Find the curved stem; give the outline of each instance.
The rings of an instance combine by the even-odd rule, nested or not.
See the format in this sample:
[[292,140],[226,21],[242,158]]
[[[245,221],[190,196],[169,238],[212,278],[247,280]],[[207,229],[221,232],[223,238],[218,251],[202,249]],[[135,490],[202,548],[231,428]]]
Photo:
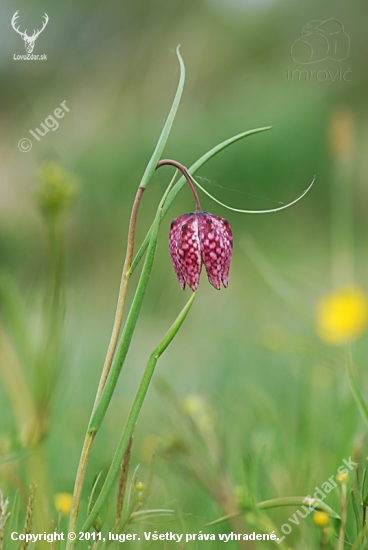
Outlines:
[[186,179],[191,189],[195,199],[196,205],[196,210],[197,212],[201,211],[201,208],[199,198],[192,179],[187,169],[180,163],[176,161],[168,159],[164,159],[164,160],[159,161],[156,166],[156,169],[164,165],[170,165],[175,167],[180,170]]
[[133,258],[135,233],[138,211],[143,192],[144,192],[145,188],[140,186],[137,191],[131,214],[128,236],[127,249],[121,280],[117,305],[112,333],[102,373],[96,396],[93,411],[95,410],[98,401],[102,393],[104,387],[111,367],[112,361],[116,348],[121,327],[127,291],[128,283],[130,276],[130,268]]
[[[139,206],[145,188],[140,186],[137,191],[133,206],[130,220],[126,255],[121,280],[113,328],[105,360],[91,415],[92,418],[106,383],[110,371],[118,340],[121,328],[122,321],[130,273],[130,267],[133,259],[135,230]],[[69,526],[69,532],[74,532],[76,528],[83,484],[88,461],[95,434],[87,431],[83,445],[75,481]]]

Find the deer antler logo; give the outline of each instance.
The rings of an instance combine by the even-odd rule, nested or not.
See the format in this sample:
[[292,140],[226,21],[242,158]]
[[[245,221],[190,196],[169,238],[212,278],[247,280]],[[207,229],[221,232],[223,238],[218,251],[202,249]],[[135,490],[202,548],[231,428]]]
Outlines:
[[19,27],[16,27],[16,21],[19,16],[19,11],[16,11],[12,18],[11,23],[12,26],[15,31],[20,34],[25,43],[26,53],[32,53],[34,48],[35,42],[40,33],[44,30],[49,20],[49,16],[45,13],[43,17],[44,19],[42,28],[39,30],[34,30],[32,36],[27,36],[27,28],[24,32],[20,32]]

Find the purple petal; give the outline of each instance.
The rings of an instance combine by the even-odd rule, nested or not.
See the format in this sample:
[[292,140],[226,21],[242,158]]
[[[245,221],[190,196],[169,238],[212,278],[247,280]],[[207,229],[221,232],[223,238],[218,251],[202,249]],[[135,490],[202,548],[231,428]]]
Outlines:
[[217,217],[217,221],[222,227],[222,231],[225,249],[224,254],[224,260],[222,268],[222,280],[224,287],[228,287],[228,278],[231,260],[232,256],[233,238],[232,233],[229,222],[226,219]]
[[185,288],[185,280],[181,270],[180,261],[178,253],[179,244],[181,240],[181,230],[183,225],[189,216],[186,214],[179,217],[172,221],[170,229],[169,240],[169,244],[171,260],[180,285],[183,291]]
[[209,281],[216,289],[220,289],[222,281],[222,274],[226,251],[223,233],[223,226],[219,223],[217,218],[207,213],[202,213],[198,215],[199,221],[199,230],[202,256],[203,262],[205,266]]
[[197,215],[193,214],[187,214],[187,219],[181,226],[180,230],[181,234],[179,243],[178,244],[178,258],[181,272],[185,281],[194,292],[198,287],[202,264],[199,235],[198,234],[198,222]]

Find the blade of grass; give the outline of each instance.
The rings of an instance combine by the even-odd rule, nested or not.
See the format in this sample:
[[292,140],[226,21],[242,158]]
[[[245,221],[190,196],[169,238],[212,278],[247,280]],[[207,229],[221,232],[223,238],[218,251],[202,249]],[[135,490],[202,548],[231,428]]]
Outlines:
[[355,471],[356,473],[356,480],[359,493],[360,491],[361,493],[361,484],[359,470],[357,467]]
[[93,500],[94,494],[96,490],[98,483],[102,474],[102,471],[100,471],[95,477],[92,487],[90,496],[89,497],[88,507],[87,511],[87,515],[88,515],[93,505]]
[[18,490],[15,494],[14,500],[9,521],[7,527],[7,532],[5,542],[5,549],[12,548],[12,543],[11,534],[18,530],[19,502],[19,493]]
[[283,497],[269,500],[258,503],[257,506],[258,509],[262,510],[279,507],[288,506],[300,506],[305,505],[312,506],[314,509],[319,510],[326,512],[329,516],[340,520],[340,516],[330,507],[322,501],[313,498],[296,496],[294,497]]
[[354,492],[355,491],[351,490],[351,501],[355,519],[356,524],[357,536],[359,536],[360,532],[360,527],[361,529],[360,522],[359,513],[356,502]]
[[106,500],[120,468],[120,465],[136,423],[146,395],[157,362],[159,358],[169,345],[177,333],[184,321],[194,301],[196,295],[194,292],[167,333],[152,353],[149,359],[140,384],[127,419],[124,430],[105,480],[105,481],[95,505],[87,519],[81,530],[86,531],[90,528]]
[[[259,510],[263,510],[287,506],[302,506],[304,505],[313,506],[313,509],[323,511],[333,518],[340,519],[339,515],[325,503],[316,499],[302,496],[296,496],[294,497],[285,497],[273,499],[257,503],[255,507]],[[205,524],[206,527],[227,521],[235,517],[243,514],[243,512],[230,514]]]
[[362,501],[364,499],[365,483],[367,471],[367,467],[365,467],[363,471],[361,486],[361,497]]

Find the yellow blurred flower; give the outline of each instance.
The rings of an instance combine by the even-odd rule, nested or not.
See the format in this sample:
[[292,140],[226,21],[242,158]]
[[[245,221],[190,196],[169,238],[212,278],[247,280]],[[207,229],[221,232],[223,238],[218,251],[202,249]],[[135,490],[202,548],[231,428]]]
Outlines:
[[72,494],[68,493],[58,493],[54,495],[54,504],[56,511],[66,516],[70,514],[72,502]]
[[313,516],[313,521],[317,527],[326,527],[329,523],[329,517],[325,512],[321,511],[316,511]]
[[339,483],[344,484],[346,484],[348,481],[349,477],[348,473],[344,472],[343,472],[336,475],[336,479]]
[[213,412],[207,404],[205,400],[199,395],[193,394],[185,396],[181,403],[181,408],[184,414],[190,417],[201,433],[212,433],[214,429],[215,425],[215,420]]
[[322,340],[329,344],[341,344],[357,337],[363,332],[366,327],[368,320],[368,298],[365,292],[361,289],[352,287],[338,290],[330,293],[322,297],[317,305],[316,319],[317,323],[316,332]]

